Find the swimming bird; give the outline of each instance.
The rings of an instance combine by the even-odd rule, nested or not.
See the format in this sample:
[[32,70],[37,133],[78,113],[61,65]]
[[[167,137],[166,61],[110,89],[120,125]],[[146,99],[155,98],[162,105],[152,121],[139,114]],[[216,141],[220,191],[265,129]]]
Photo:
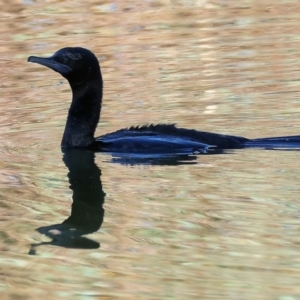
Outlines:
[[236,149],[252,147],[269,148],[289,148],[300,147],[300,136],[292,136],[256,139],[248,139],[240,136],[226,135],[176,127],[176,124],[165,124],[134,126],[127,128],[95,138],[94,135],[100,116],[103,93],[103,81],[99,63],[96,57],[90,50],[79,47],[67,47],[59,50],[50,57],[46,58],[34,56],[28,57],[28,62],[37,63],[47,67],[59,73],[68,80],[73,95],[61,144],[61,147],[88,148],[94,151],[100,151],[126,153],[170,154],[175,153],[185,154],[194,153],[205,153],[212,151],[226,149]]

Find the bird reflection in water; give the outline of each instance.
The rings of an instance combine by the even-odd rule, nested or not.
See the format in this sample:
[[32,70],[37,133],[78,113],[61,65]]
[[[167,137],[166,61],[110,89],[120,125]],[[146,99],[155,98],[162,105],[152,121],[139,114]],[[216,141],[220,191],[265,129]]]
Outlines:
[[[73,191],[73,200],[70,217],[61,223],[37,228],[38,232],[47,236],[52,239],[51,241],[32,244],[28,254],[35,255],[37,247],[43,245],[50,245],[68,248],[95,249],[100,247],[99,243],[83,236],[99,230],[103,222],[104,214],[104,210],[103,206],[105,198],[101,180],[101,171],[95,163],[95,153],[86,149],[66,148],[62,148],[63,154],[63,160],[69,171],[68,176],[71,190]],[[150,157],[144,156],[134,156],[130,157],[126,156],[114,155],[109,162],[130,165],[171,165],[192,164],[197,163],[197,156],[179,155]]]
[[36,247],[42,245],[51,245],[69,248],[96,249],[100,247],[99,243],[83,236],[98,231],[102,224],[104,215],[104,210],[103,206],[105,198],[105,194],[103,191],[101,179],[101,172],[94,160],[95,153],[84,149],[63,149],[63,160],[69,171],[68,176],[71,190],[73,191],[73,202],[70,217],[61,223],[37,228],[38,232],[47,236],[53,241],[32,244],[29,253],[32,255],[36,254]]

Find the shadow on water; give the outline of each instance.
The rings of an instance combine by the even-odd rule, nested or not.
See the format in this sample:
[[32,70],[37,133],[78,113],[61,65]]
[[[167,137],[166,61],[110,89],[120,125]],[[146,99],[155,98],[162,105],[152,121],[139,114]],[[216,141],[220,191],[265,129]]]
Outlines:
[[103,222],[104,212],[103,206],[105,198],[105,194],[102,187],[101,177],[101,171],[95,163],[94,159],[95,153],[91,151],[78,149],[65,149],[63,152],[63,160],[69,171],[68,176],[71,190],[73,191],[73,202],[70,217],[61,223],[37,228],[36,230],[40,233],[50,237],[53,241],[32,244],[29,253],[33,255],[37,252],[35,247],[46,244],[70,248],[95,249],[100,247],[99,243],[82,236],[99,230]]
[[221,149],[213,149],[205,153],[184,153],[162,154],[130,154],[130,155],[122,153],[109,153],[112,157],[107,162],[120,164],[125,165],[157,165],[172,166],[185,165],[198,164],[197,160],[200,156],[207,155],[230,154],[231,152],[227,150]]
[[[101,176],[101,171],[95,162],[95,152],[83,149],[63,149],[63,160],[66,166],[69,170],[68,176],[71,190],[73,191],[73,202],[70,217],[60,224],[56,224],[40,227],[35,229],[40,233],[49,237],[53,241],[32,244],[28,254],[35,255],[37,247],[43,245],[50,245],[68,248],[92,249],[96,249],[100,247],[99,243],[83,236],[98,231],[103,223],[104,214],[104,210],[103,206],[105,198],[105,194],[102,187]],[[161,165],[176,166],[186,164],[196,164],[198,155],[188,155],[184,154],[164,155],[123,155],[111,153],[112,157],[108,162],[129,165]],[[200,155],[234,154],[234,152],[219,150]],[[271,148],[267,150],[290,150],[294,151],[298,149],[273,149]]]
[[[73,200],[70,217],[61,223],[37,228],[38,232],[49,237],[53,241],[32,244],[28,254],[35,255],[37,247],[43,245],[50,245],[68,248],[95,249],[100,247],[99,243],[83,236],[98,231],[103,223],[104,213],[103,205],[105,200],[105,194],[103,190],[101,179],[101,171],[95,162],[95,152],[82,149],[63,149],[63,160],[69,171],[68,176],[71,190],[73,191]],[[180,154],[168,156],[162,155],[152,156],[143,155],[130,156],[114,155],[110,162],[131,165],[138,165],[142,164],[155,165],[170,165],[193,164],[197,163],[197,155],[183,155]]]
[[[99,243],[83,236],[99,230],[103,222],[104,216],[104,210],[103,206],[105,199],[105,194],[103,190],[101,179],[101,171],[95,162],[95,152],[83,149],[63,149],[63,160],[69,171],[68,176],[71,190],[73,190],[71,214],[66,220],[61,223],[37,228],[38,232],[49,237],[53,241],[32,244],[28,254],[35,255],[37,247],[43,245],[50,245],[68,248],[92,249],[96,249],[100,247]],[[124,155],[115,153],[111,153],[112,157],[108,162],[129,165],[165,165],[174,166],[186,164],[196,164],[198,155],[175,154],[173,155]],[[234,154],[234,152],[220,150],[200,155]],[[270,150],[287,150],[296,151],[300,149],[265,149]]]

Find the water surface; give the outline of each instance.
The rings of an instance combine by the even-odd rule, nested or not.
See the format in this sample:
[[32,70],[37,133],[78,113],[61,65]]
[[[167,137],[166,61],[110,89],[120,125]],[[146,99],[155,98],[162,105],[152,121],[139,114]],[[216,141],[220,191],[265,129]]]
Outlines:
[[1,1],[0,36],[1,95],[0,138],[1,232],[0,283],[1,299],[272,299],[287,300],[300,298],[299,241],[299,184],[298,151],[241,150],[220,155],[201,156],[191,164],[149,166],[113,163],[109,155],[97,154],[90,166],[102,173],[97,184],[103,188],[104,221],[98,231],[82,236],[100,246],[88,249],[53,242],[53,235],[61,234],[57,228],[46,236],[45,227],[60,224],[71,216],[73,191],[69,187],[68,169],[59,146],[71,97],[69,85],[56,73],[37,65],[25,64],[29,55],[48,55],[65,46],[84,46],[95,52],[100,62],[105,83],[103,108],[97,135],[131,125],[162,122],[176,122],[179,126],[227,134],[241,135],[249,138],[299,134],[299,95],[300,3],[296,1],[209,1],[158,1],[89,1],[10,1]]

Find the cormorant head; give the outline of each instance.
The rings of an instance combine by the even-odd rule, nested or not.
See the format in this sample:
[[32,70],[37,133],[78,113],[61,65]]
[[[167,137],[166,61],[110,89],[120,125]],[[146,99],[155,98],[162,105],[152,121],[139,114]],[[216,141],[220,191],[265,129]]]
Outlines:
[[84,48],[78,47],[68,47],[58,50],[53,56],[46,58],[31,56],[28,58],[28,62],[37,63],[46,66],[55,71],[59,73],[68,80],[71,86],[75,86],[93,78],[95,78],[101,75],[99,63],[95,55],[90,51]]

